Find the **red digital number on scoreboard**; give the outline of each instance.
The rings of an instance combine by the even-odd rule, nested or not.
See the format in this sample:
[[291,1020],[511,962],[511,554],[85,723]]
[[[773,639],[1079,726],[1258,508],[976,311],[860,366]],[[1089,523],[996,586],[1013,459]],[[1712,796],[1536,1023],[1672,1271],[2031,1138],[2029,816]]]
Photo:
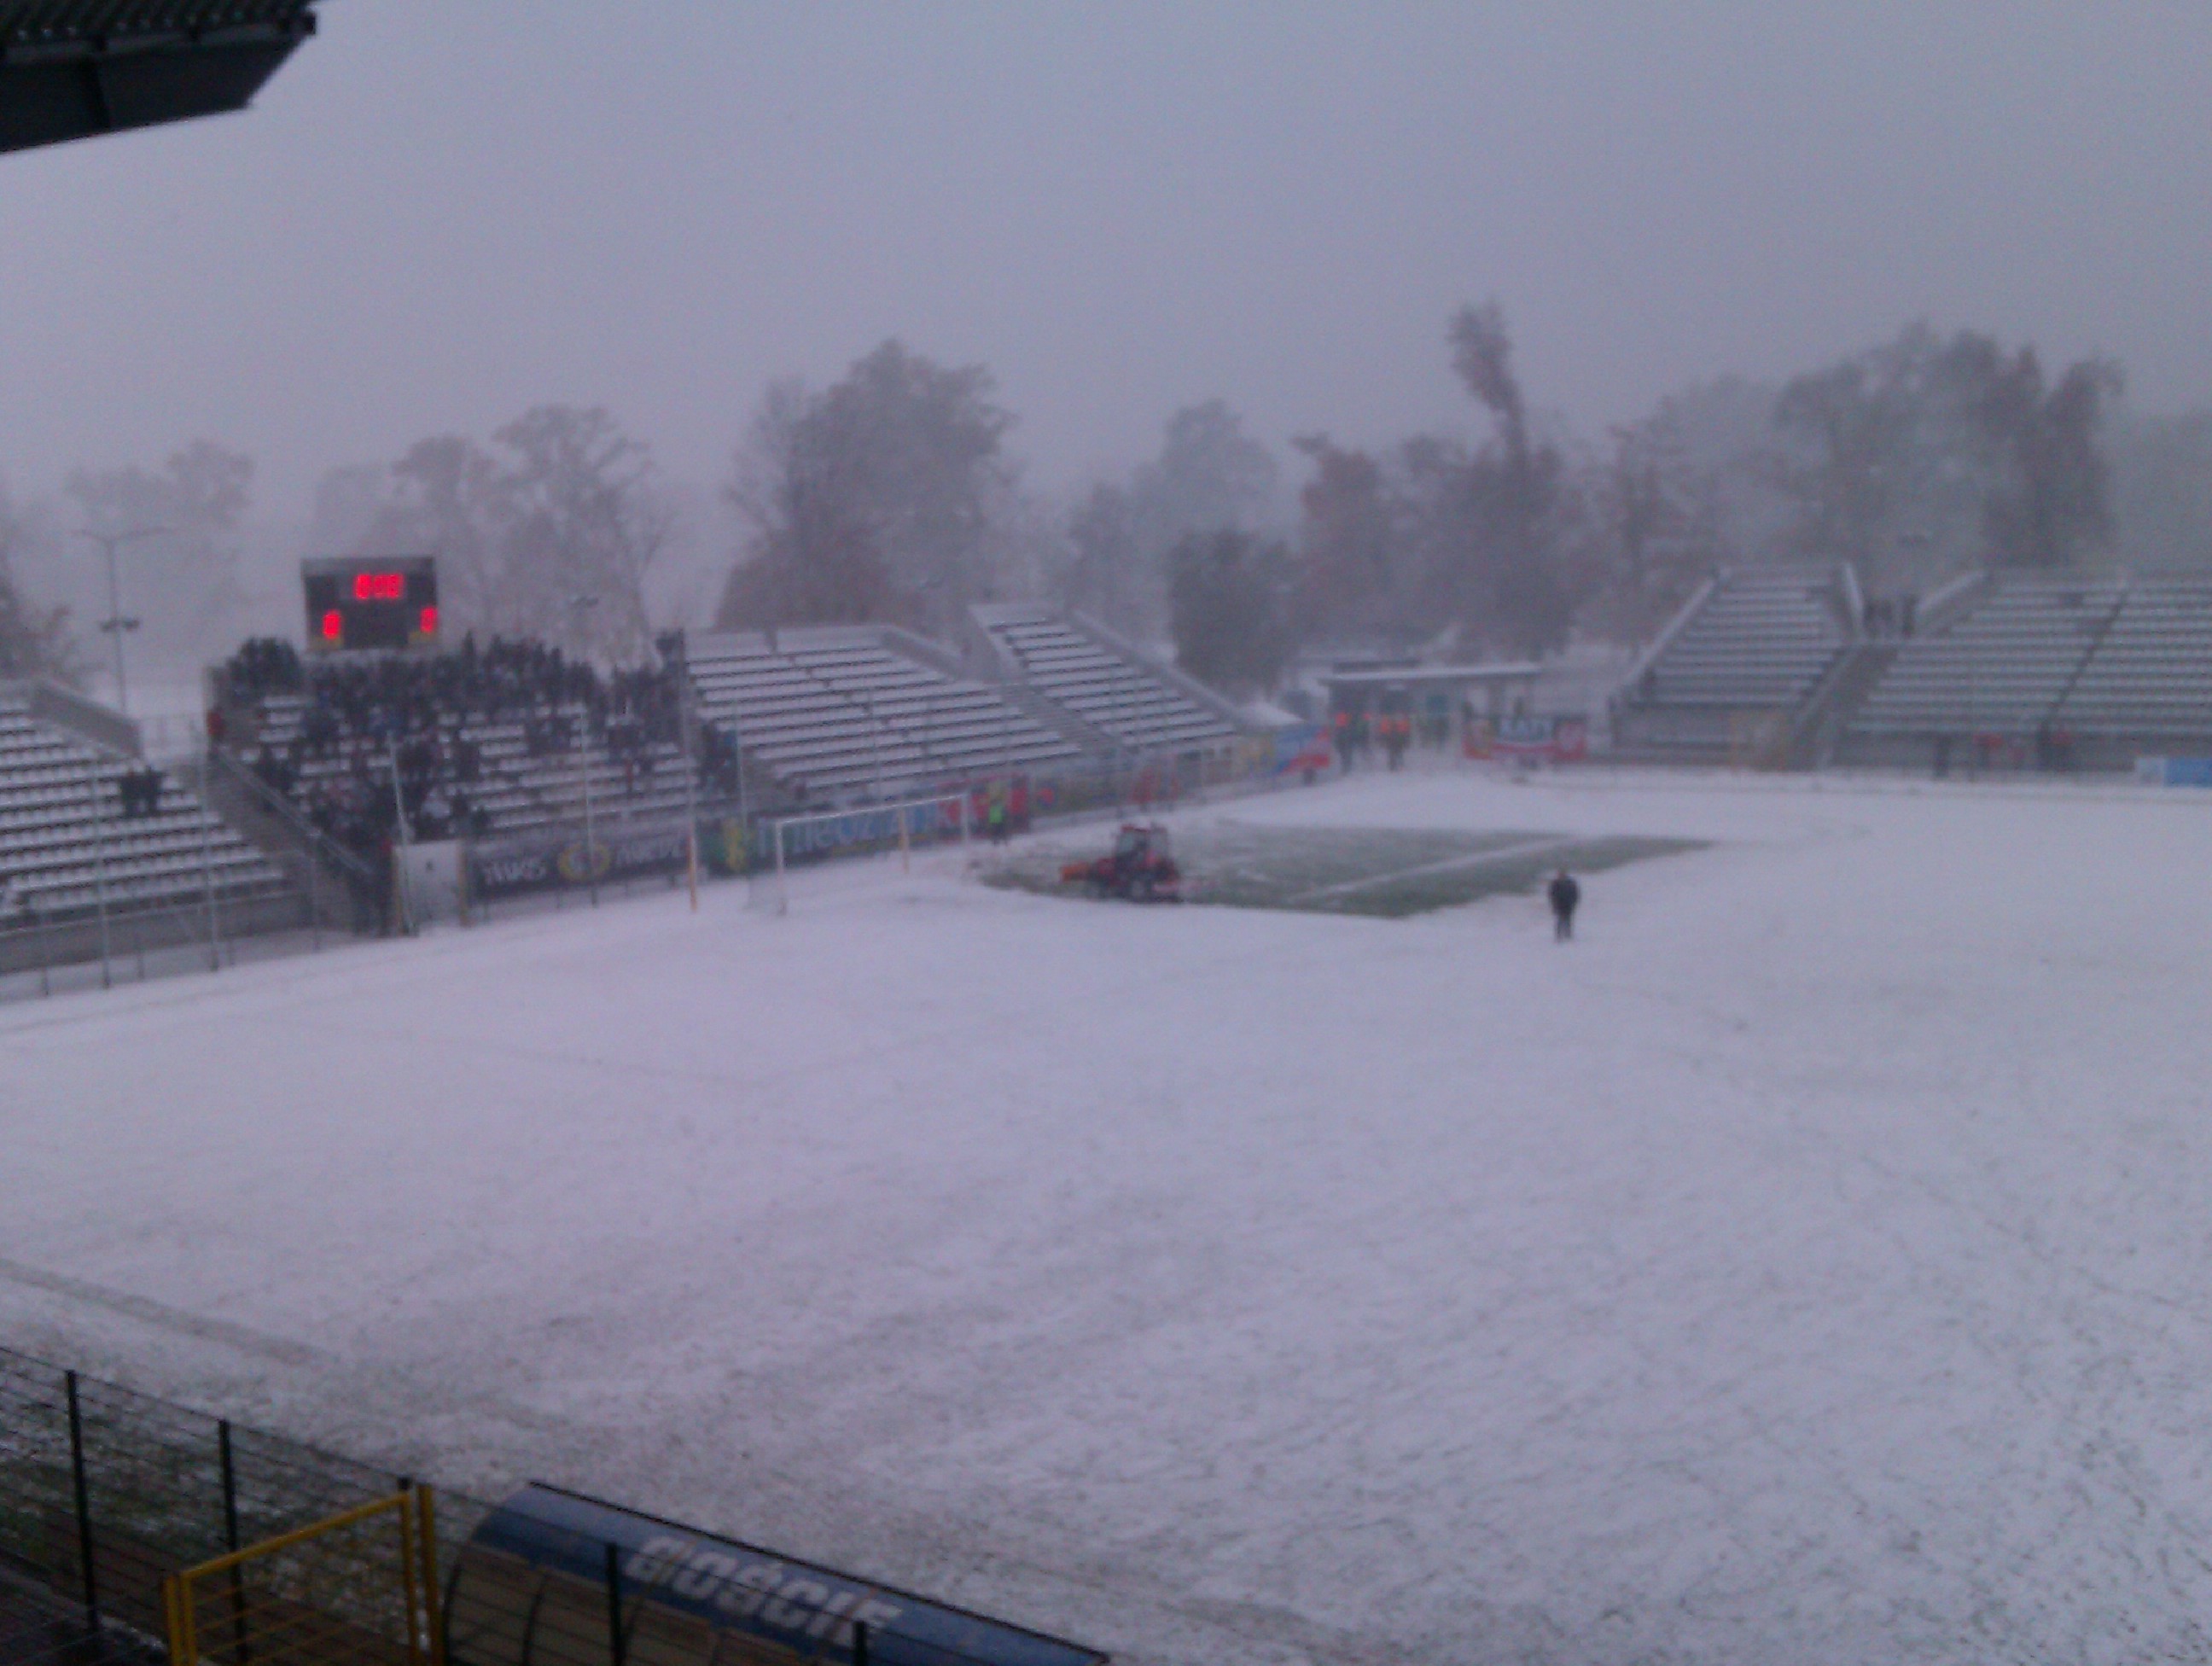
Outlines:
[[394,602],[404,600],[405,579],[404,575],[394,573],[364,573],[355,575],[354,583],[354,599],[358,601],[377,601]]

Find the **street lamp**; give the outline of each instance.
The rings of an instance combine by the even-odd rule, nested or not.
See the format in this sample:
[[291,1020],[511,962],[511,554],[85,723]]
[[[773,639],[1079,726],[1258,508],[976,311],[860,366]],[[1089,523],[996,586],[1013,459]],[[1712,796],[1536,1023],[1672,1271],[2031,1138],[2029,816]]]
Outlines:
[[79,528],[76,534],[100,545],[105,554],[110,606],[107,617],[100,622],[100,629],[112,638],[118,709],[128,716],[127,684],[125,679],[124,633],[139,628],[140,620],[123,616],[120,606],[117,552],[121,544],[146,538],[166,535],[171,529],[157,526],[137,528],[118,533],[102,533]]

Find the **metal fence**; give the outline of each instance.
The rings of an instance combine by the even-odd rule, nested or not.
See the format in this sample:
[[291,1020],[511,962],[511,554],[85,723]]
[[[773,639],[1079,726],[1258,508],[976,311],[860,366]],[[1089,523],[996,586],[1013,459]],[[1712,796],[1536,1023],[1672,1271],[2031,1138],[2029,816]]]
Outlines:
[[0,1666],[1105,1666],[1098,1651],[765,1550],[546,1487],[531,1487],[499,1509],[404,1478],[0,1348]]
[[105,988],[182,971],[207,971],[264,957],[282,948],[264,939],[300,937],[307,945],[321,941],[306,897],[279,883],[252,890],[234,889],[210,907],[205,900],[112,909],[99,915],[79,915],[59,921],[20,916],[0,924],[0,1000],[52,994],[85,988]]
[[167,1644],[164,1578],[404,1491],[404,1479],[9,1351],[0,1349],[0,1664],[149,1657]]

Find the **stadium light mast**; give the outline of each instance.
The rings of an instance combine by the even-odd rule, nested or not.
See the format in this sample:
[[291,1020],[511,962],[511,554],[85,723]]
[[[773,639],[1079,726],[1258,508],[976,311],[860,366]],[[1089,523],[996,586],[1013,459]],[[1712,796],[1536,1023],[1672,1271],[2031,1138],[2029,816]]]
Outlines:
[[[596,908],[599,900],[590,748],[589,709],[587,706],[579,752],[581,770],[585,838],[584,854],[592,906]],[[597,593],[580,593],[570,596],[570,605],[576,614],[577,641],[584,641],[584,627],[589,611],[598,606],[601,599]]]
[[688,665],[688,640],[680,626],[662,639],[664,660],[672,664],[677,672],[680,740],[685,769],[687,827],[686,856],[690,909],[695,913],[698,910],[699,838],[697,720]]
[[118,550],[121,544],[151,537],[167,535],[171,529],[148,526],[116,533],[103,533],[80,527],[76,534],[100,545],[105,554],[109,602],[108,617],[99,623],[101,631],[110,635],[112,640],[118,708],[125,716],[129,715],[124,641],[125,633],[139,628],[139,619],[123,616],[119,601]]
[[106,857],[109,832],[105,813],[106,798],[100,775],[99,760],[96,755],[87,763],[86,772],[94,835],[94,848],[95,898],[100,954],[102,990],[112,988],[111,938],[108,903]]

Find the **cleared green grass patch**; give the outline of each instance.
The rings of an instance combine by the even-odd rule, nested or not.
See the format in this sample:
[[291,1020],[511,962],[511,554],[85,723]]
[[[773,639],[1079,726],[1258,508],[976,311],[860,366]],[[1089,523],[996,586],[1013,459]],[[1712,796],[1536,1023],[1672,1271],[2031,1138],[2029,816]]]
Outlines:
[[[1185,900],[1199,903],[1392,918],[1405,917],[1502,893],[1528,894],[1562,864],[1578,873],[1597,873],[1633,861],[1704,848],[1699,841],[1619,836],[1583,839],[1542,830],[1499,830],[1474,833],[1434,830],[1263,827],[1223,820],[1175,832],[1175,852],[1185,876]],[[1058,879],[1061,863],[1103,852],[1112,835],[1103,828],[1089,839],[1055,839],[1012,851],[986,883],[1053,895],[1081,895]]]

